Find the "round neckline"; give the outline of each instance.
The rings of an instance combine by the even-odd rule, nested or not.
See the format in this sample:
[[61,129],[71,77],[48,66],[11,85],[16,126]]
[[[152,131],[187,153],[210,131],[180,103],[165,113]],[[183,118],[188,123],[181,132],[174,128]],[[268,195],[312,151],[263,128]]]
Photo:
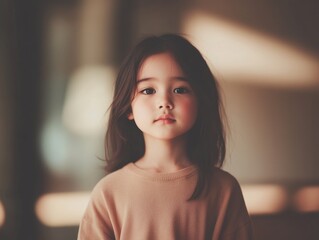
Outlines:
[[173,172],[162,173],[160,172],[151,172],[144,169],[138,167],[135,163],[131,162],[132,163],[127,164],[125,168],[132,172],[133,172],[138,175],[147,179],[155,181],[172,181],[191,176],[195,174],[196,172],[196,167],[192,165]]

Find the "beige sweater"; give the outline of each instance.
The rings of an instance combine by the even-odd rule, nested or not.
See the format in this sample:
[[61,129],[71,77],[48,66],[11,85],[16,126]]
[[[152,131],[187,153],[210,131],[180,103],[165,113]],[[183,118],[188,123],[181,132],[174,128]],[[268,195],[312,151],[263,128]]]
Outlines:
[[195,188],[197,177],[197,170],[191,166],[173,173],[151,173],[137,167],[133,162],[123,168],[108,175],[101,180],[93,190],[91,199],[81,222],[78,235],[78,240],[102,240],[106,239],[127,240],[199,240],[203,239],[222,240],[247,240],[252,238],[250,221],[239,185],[235,178],[225,171],[216,168],[212,169],[212,182],[209,195],[194,201],[187,201]]

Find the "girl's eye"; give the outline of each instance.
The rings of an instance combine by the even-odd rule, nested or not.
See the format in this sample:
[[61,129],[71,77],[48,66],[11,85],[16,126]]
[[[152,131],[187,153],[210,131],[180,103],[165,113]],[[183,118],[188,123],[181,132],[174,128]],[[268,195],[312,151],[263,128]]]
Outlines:
[[180,88],[175,88],[174,91],[174,93],[181,94],[188,93],[189,91],[187,88],[183,87],[178,87]]
[[154,94],[155,92],[155,90],[151,88],[149,88],[142,90],[141,93],[147,95]]

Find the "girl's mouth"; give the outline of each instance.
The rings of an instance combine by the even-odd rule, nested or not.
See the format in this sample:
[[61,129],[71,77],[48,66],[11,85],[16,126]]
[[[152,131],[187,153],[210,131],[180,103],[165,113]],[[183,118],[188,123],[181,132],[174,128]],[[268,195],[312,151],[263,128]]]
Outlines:
[[155,122],[160,122],[158,121],[165,123],[163,124],[168,124],[172,123],[176,121],[172,115],[164,114],[166,115],[163,115],[156,119]]

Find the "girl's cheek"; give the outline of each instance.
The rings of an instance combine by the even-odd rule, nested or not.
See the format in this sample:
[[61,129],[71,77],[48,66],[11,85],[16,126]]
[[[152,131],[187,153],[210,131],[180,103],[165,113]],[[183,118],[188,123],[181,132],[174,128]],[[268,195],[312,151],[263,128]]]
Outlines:
[[183,103],[184,106],[190,109],[198,108],[197,107],[197,102],[195,98],[191,98],[189,99]]

